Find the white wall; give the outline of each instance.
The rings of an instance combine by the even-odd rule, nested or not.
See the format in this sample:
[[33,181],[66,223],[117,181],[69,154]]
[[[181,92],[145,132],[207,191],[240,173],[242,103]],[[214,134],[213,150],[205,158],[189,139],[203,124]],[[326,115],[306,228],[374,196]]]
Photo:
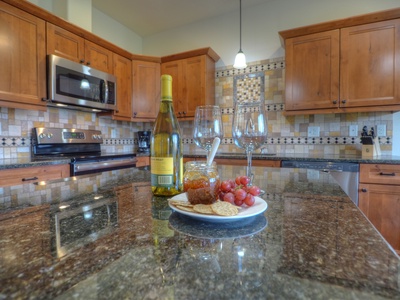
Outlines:
[[[284,56],[284,51],[280,43],[278,32],[284,30],[347,17],[391,8],[400,7],[400,0],[277,0],[274,0],[242,10],[242,47],[248,62]],[[236,12],[203,21],[143,38],[143,53],[147,55],[160,56],[210,46],[221,56],[221,60],[217,63],[217,67],[232,65],[236,54],[239,49],[239,14]]]
[[97,35],[114,44],[132,53],[137,54],[142,54],[142,38],[134,32],[129,29],[120,23],[109,17],[102,12],[92,7],[92,32]]
[[118,46],[130,52],[137,54],[142,54],[142,38],[137,34],[120,23],[106,15],[100,11],[92,7],[87,7],[87,1],[75,0],[27,0],[30,2],[41,7],[58,16],[65,19],[74,24],[89,31]]

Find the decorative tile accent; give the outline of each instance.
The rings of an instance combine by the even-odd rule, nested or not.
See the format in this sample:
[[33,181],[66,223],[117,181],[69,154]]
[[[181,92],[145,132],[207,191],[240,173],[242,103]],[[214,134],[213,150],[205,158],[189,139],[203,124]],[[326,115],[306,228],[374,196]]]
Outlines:
[[234,76],[234,84],[233,88],[234,94],[234,102],[257,101],[264,101],[264,72],[256,72],[258,73],[253,73],[241,75]]

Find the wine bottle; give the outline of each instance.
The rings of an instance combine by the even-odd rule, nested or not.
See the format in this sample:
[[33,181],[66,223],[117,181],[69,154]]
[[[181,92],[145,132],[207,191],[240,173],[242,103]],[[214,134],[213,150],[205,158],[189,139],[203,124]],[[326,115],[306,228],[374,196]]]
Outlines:
[[182,145],[180,127],[177,119],[174,113],[172,98],[172,77],[169,75],[161,75],[161,100],[159,112],[157,117],[151,137],[150,150],[151,163],[150,167],[151,171],[151,184],[153,194],[157,196],[172,196],[183,192],[183,162]]

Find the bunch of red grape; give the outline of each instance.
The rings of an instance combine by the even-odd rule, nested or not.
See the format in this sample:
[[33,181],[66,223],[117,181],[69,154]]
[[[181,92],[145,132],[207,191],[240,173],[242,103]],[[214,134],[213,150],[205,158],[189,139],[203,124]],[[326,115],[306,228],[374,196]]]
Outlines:
[[249,177],[245,176],[239,176],[232,180],[226,180],[221,182],[219,194],[219,198],[220,200],[229,202],[234,205],[241,206],[244,204],[248,206],[252,206],[255,202],[255,196],[258,196],[260,193],[260,188],[254,185],[248,186],[250,182]]

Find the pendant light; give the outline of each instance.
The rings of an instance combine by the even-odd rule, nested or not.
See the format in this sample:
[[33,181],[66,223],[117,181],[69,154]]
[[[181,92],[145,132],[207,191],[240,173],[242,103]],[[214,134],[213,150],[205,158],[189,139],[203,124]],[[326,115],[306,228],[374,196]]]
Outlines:
[[235,58],[235,61],[233,67],[237,69],[243,69],[247,67],[246,60],[246,58],[243,52],[241,47],[242,41],[242,13],[241,4],[241,0],[239,0],[240,2],[240,49]]

